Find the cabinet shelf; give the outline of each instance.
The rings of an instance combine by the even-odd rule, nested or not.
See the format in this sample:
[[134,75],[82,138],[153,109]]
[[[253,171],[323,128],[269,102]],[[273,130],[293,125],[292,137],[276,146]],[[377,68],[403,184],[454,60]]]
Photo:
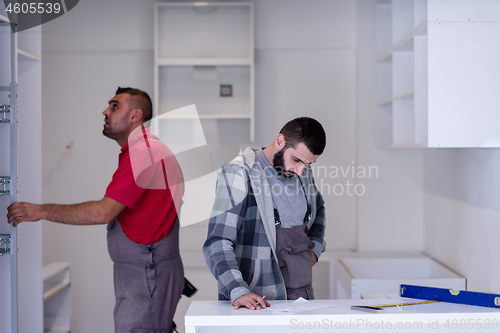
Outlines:
[[[237,124],[221,121],[214,125],[206,121],[207,126],[217,126],[217,130],[210,133],[218,140],[218,133],[231,132],[235,140],[244,140],[242,131],[231,131],[235,125],[244,128],[249,126],[250,141],[254,141],[254,52],[253,3],[234,2],[210,3],[159,3],[155,5],[154,41],[155,51],[155,87],[154,116],[174,121],[195,120],[243,120]],[[198,116],[168,116],[168,112],[192,104],[196,105]],[[221,96],[222,85],[231,85],[231,96]],[[163,130],[164,139],[168,141],[170,134]],[[179,126],[189,126],[186,121]]]
[[250,66],[253,61],[251,58],[161,58],[156,60],[159,66]]
[[[390,61],[390,58],[393,53],[399,51],[405,51],[404,47],[408,47],[413,43],[411,43],[415,36],[420,35],[427,27],[427,21],[424,21],[411,32],[406,35],[384,52],[377,58],[377,62],[383,62]],[[407,50],[411,51],[412,49]]]
[[414,91],[412,90],[403,93],[391,98],[384,101],[378,104],[380,106],[388,105],[389,104],[396,100],[398,100],[406,98],[414,95]]
[[251,115],[241,114],[233,114],[235,115],[227,114],[228,115],[220,114],[208,114],[204,115],[202,114],[197,116],[193,115],[180,115],[170,116],[166,114],[164,114],[160,116],[161,120],[184,120],[205,119],[216,119],[214,120],[221,119],[251,119],[252,117]]
[[59,329],[55,328],[57,329],[53,329],[46,331],[43,332],[45,333],[70,333],[70,330],[66,328],[61,328]]
[[70,281],[69,272],[70,264],[65,262],[54,262],[46,265],[42,268],[42,278],[44,285],[44,292],[43,296],[45,302],[70,286]]
[[391,149],[408,148],[427,148],[427,145],[421,144],[399,144],[397,145],[390,145],[380,146],[383,148]]
[[44,312],[44,332],[55,333],[70,332],[71,322],[71,288],[70,263],[66,262],[53,262],[43,266],[42,270],[43,290]]
[[20,61],[41,61],[41,59],[40,57],[25,51],[20,49],[17,49],[17,53]]
[[8,25],[12,23],[12,21],[7,17],[0,14],[0,25]]
[[43,281],[47,280],[64,271],[65,270],[70,268],[70,263],[66,262],[53,262],[43,266],[42,273],[42,279]]
[[46,301],[53,297],[62,291],[70,286],[70,282],[69,280],[65,280],[55,285],[51,288],[48,290],[44,292],[44,301]]
[[220,2],[202,2],[184,3],[176,2],[174,3],[161,3],[157,5],[160,7],[168,7],[189,8],[197,9],[206,8],[213,8],[234,7],[245,7],[248,5],[245,3],[236,3],[230,2],[232,3]]

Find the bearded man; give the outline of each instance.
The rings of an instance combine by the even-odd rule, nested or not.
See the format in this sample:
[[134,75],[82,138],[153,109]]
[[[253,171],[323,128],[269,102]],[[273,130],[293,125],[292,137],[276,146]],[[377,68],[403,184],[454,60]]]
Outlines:
[[284,126],[272,144],[265,148],[247,148],[233,161],[221,167],[218,173],[216,196],[209,222],[207,239],[203,248],[205,259],[212,273],[218,282],[218,300],[230,300],[235,308],[245,307],[254,310],[270,306],[266,300],[281,300],[303,298],[314,299],[312,287],[312,268],[325,248],[325,212],[324,201],[315,184],[310,165],[322,154],[326,145],[326,134],[321,124],[312,118],[302,117],[291,120]]

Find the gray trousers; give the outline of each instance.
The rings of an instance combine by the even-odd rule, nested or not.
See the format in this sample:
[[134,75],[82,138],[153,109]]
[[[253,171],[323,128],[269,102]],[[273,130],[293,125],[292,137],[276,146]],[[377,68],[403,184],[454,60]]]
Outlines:
[[151,245],[136,244],[125,236],[117,217],[108,226],[107,240],[109,253],[114,265],[114,285],[116,301],[114,312],[115,333],[165,333],[173,331],[172,321],[184,284],[184,275],[182,262],[179,253],[179,222],[176,221],[172,230],[163,240]]

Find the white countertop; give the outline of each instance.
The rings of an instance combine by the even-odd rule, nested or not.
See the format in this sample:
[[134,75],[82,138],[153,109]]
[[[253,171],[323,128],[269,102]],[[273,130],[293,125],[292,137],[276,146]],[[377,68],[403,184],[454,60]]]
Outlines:
[[[404,298],[397,299],[321,300],[312,301],[323,303],[339,305],[335,307],[301,312],[292,315],[286,314],[275,314],[268,312],[241,308],[235,311],[229,301],[193,301],[188,310],[185,317],[185,327],[191,327],[256,326],[281,326],[291,328],[299,328],[300,324],[319,322],[333,329],[336,323],[340,324],[351,323],[364,324],[368,321],[379,324],[383,321],[386,325],[391,322],[393,326],[399,323],[410,323],[419,322],[428,325],[437,321],[441,328],[448,320],[449,331],[460,332],[460,323],[470,326],[465,331],[472,332],[485,329],[486,322],[492,324],[495,319],[498,324],[496,331],[492,327],[486,331],[492,332],[500,331],[500,309],[447,303],[435,303],[386,308],[384,312],[378,313],[370,313],[357,310],[351,310],[351,305],[369,305],[418,302],[419,300]],[[294,301],[269,301],[270,305]],[[452,323],[457,324],[458,330],[453,330]],[[185,332],[195,332],[198,330],[190,331]]]

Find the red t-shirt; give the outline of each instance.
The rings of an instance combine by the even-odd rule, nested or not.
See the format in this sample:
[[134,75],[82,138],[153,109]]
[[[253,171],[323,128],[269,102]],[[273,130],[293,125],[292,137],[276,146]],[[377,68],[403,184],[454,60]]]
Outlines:
[[175,158],[168,148],[146,129],[139,129],[132,133],[128,141],[122,148],[119,157],[119,164],[107,189],[105,196],[121,203],[127,207],[118,216],[122,228],[126,236],[134,242],[146,245],[156,243],[168,235],[177,217],[183,192],[182,174]]

